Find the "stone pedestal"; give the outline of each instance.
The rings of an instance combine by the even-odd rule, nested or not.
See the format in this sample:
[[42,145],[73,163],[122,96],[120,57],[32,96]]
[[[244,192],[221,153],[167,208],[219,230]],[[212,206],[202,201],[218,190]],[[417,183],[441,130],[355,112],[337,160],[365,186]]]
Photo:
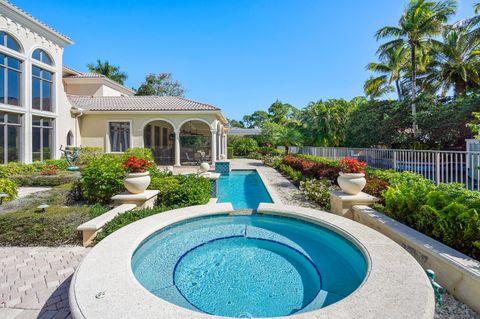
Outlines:
[[147,190],[142,193],[138,194],[132,194],[128,192],[124,192],[119,194],[112,197],[115,207],[123,204],[133,204],[137,205],[136,209],[153,208],[157,199],[157,196],[159,192],[158,190]]
[[349,218],[349,219],[353,219],[353,212],[352,207],[356,205],[363,205],[368,206],[373,204],[379,200],[375,197],[362,192],[356,195],[349,195],[341,191],[331,191],[330,194],[331,212],[338,215]]

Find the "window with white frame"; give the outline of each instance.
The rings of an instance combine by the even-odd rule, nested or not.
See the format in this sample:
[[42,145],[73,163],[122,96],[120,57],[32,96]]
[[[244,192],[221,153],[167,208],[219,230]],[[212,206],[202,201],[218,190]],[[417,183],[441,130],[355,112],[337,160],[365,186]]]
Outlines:
[[15,162],[20,160],[20,155],[22,127],[22,115],[18,114],[10,113],[6,113],[0,112],[0,164],[6,164],[9,162]]
[[32,118],[32,161],[44,161],[48,159],[52,159],[53,155],[53,140],[54,136],[53,131],[54,127],[54,123],[53,119],[34,116]]
[[43,69],[36,66],[32,66],[32,108],[34,109],[46,111],[52,111],[53,82],[53,73]]
[[131,143],[130,138],[130,133],[131,129],[130,126],[130,122],[123,122],[120,121],[116,122],[109,122],[109,132],[110,152],[123,152],[130,148]]
[[22,105],[21,104],[21,87],[22,69],[21,71],[22,62],[17,59],[2,53],[0,53],[0,103],[18,106]]

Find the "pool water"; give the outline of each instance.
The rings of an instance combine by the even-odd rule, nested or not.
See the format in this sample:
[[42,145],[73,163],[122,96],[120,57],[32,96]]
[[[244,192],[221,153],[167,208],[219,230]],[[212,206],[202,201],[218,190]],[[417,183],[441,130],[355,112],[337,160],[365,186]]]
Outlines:
[[234,170],[227,176],[222,176],[219,178],[218,199],[219,203],[229,202],[233,204],[234,209],[257,209],[260,203],[272,203],[272,200],[259,175],[256,170]]
[[194,219],[173,225],[152,235],[141,244],[132,256],[132,270],[138,281],[153,294],[169,302],[185,308],[210,314],[241,318],[284,316],[319,309],[341,300],[357,289],[366,276],[367,262],[359,249],[346,239],[325,227],[290,218],[254,214],[249,216],[232,216],[224,215]]

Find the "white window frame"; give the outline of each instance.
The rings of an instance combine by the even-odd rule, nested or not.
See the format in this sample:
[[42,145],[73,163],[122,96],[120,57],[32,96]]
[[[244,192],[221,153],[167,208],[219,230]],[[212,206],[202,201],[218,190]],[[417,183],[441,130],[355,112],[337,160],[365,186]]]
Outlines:
[[130,131],[129,137],[130,141],[130,143],[129,148],[133,148],[133,121],[130,119],[121,119],[115,120],[111,119],[113,120],[107,120],[106,129],[106,146],[105,144],[106,153],[118,154],[122,154],[125,152],[117,152],[111,151],[110,130],[110,123],[116,123],[120,122],[129,123]]

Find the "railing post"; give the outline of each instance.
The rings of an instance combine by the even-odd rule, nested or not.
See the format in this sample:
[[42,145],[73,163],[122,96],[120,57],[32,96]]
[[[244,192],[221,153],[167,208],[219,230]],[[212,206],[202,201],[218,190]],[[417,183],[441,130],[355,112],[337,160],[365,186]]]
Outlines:
[[436,184],[439,185],[440,183],[440,153],[438,152],[436,152],[436,163],[435,168]]
[[397,151],[393,151],[393,170],[397,171]]

